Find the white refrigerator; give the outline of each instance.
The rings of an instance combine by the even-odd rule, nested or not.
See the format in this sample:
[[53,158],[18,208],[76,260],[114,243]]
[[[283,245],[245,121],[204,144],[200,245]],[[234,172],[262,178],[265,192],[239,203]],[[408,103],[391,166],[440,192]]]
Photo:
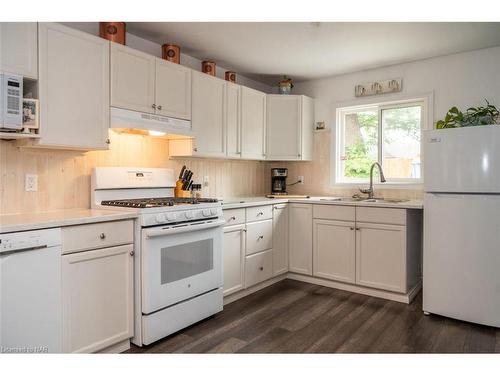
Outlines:
[[424,170],[424,244],[423,267],[423,312],[437,314],[466,321],[500,327],[500,126],[486,126],[426,131],[423,138],[425,163]]

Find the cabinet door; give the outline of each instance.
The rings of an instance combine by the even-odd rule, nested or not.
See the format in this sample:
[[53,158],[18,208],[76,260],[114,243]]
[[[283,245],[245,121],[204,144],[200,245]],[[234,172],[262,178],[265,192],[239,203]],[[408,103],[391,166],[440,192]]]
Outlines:
[[405,226],[376,224],[358,223],[356,233],[356,283],[360,285],[397,292],[406,292],[406,241]]
[[202,156],[225,157],[224,109],[225,81],[200,72],[193,72],[192,97],[192,129],[196,133],[194,155]]
[[241,113],[240,104],[241,86],[226,81],[225,110],[225,120],[227,144],[227,156],[231,158],[240,158],[241,156]]
[[267,160],[301,160],[301,110],[302,96],[276,95],[267,95]]
[[355,223],[338,221],[315,219],[313,225],[313,255],[314,263],[312,275],[338,281],[355,283]]
[[22,75],[27,78],[38,79],[38,60],[37,37],[37,22],[30,23],[14,22],[2,22],[0,25],[0,71]]
[[156,113],[160,115],[189,120],[191,119],[191,69],[185,67],[162,59],[156,58],[156,72],[155,89],[156,93],[155,97]]
[[266,154],[265,145],[266,115],[266,94],[262,92],[245,87],[241,87],[241,111],[242,147],[241,145],[242,158],[247,159],[264,159]]
[[240,290],[243,289],[244,277],[245,244],[245,225],[236,225],[224,228],[223,268],[224,274],[224,283],[223,290],[225,296]]
[[155,70],[156,58],[153,56],[116,43],[111,43],[111,106],[143,112],[150,113],[155,113]]
[[127,339],[133,336],[133,258],[131,254],[134,245],[121,246],[77,253],[62,256],[63,329],[63,349],[65,353],[72,352],[88,353],[98,351]]
[[39,143],[44,146],[81,149],[106,149],[109,124],[109,42],[101,38],[54,23],[40,23],[39,28],[39,71],[40,111],[41,119],[40,128],[41,138]]
[[312,205],[308,204],[289,204],[289,271],[308,275],[312,275]]
[[287,204],[278,204],[274,205],[273,216],[273,275],[278,275],[288,271],[288,208]]

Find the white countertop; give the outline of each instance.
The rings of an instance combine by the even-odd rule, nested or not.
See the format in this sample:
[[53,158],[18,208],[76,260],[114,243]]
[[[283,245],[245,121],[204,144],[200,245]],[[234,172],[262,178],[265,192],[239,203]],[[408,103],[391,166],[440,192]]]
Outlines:
[[111,210],[83,209],[64,209],[62,210],[17,214],[0,215],[0,233],[14,232],[41,229],[56,227],[111,221],[138,218],[136,213]]
[[310,198],[293,198],[287,199],[286,197],[282,198],[250,197],[241,197],[223,198],[223,209],[239,208],[270,204],[287,203],[287,202],[296,203],[309,203],[316,204],[339,205],[355,206],[376,207],[412,209],[423,209],[423,200],[409,200],[404,202],[398,203],[387,201],[376,202],[356,201],[344,201],[332,200],[336,197],[311,196]]

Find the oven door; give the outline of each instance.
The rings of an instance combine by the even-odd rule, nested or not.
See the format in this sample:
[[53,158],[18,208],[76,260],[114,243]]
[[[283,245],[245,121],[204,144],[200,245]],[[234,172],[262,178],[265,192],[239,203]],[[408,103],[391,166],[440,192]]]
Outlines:
[[204,293],[222,286],[222,227],[225,221],[217,219],[202,222],[181,224],[161,227],[142,229],[142,313],[148,314]]

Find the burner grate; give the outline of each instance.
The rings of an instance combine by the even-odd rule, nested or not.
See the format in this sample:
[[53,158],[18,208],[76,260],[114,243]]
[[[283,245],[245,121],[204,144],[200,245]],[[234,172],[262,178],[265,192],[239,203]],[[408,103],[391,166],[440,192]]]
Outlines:
[[109,206],[123,207],[138,208],[142,208],[163,207],[184,204],[214,203],[218,202],[218,199],[208,198],[183,198],[170,197],[166,198],[144,198],[134,199],[112,200],[105,200],[101,202],[102,205]]

